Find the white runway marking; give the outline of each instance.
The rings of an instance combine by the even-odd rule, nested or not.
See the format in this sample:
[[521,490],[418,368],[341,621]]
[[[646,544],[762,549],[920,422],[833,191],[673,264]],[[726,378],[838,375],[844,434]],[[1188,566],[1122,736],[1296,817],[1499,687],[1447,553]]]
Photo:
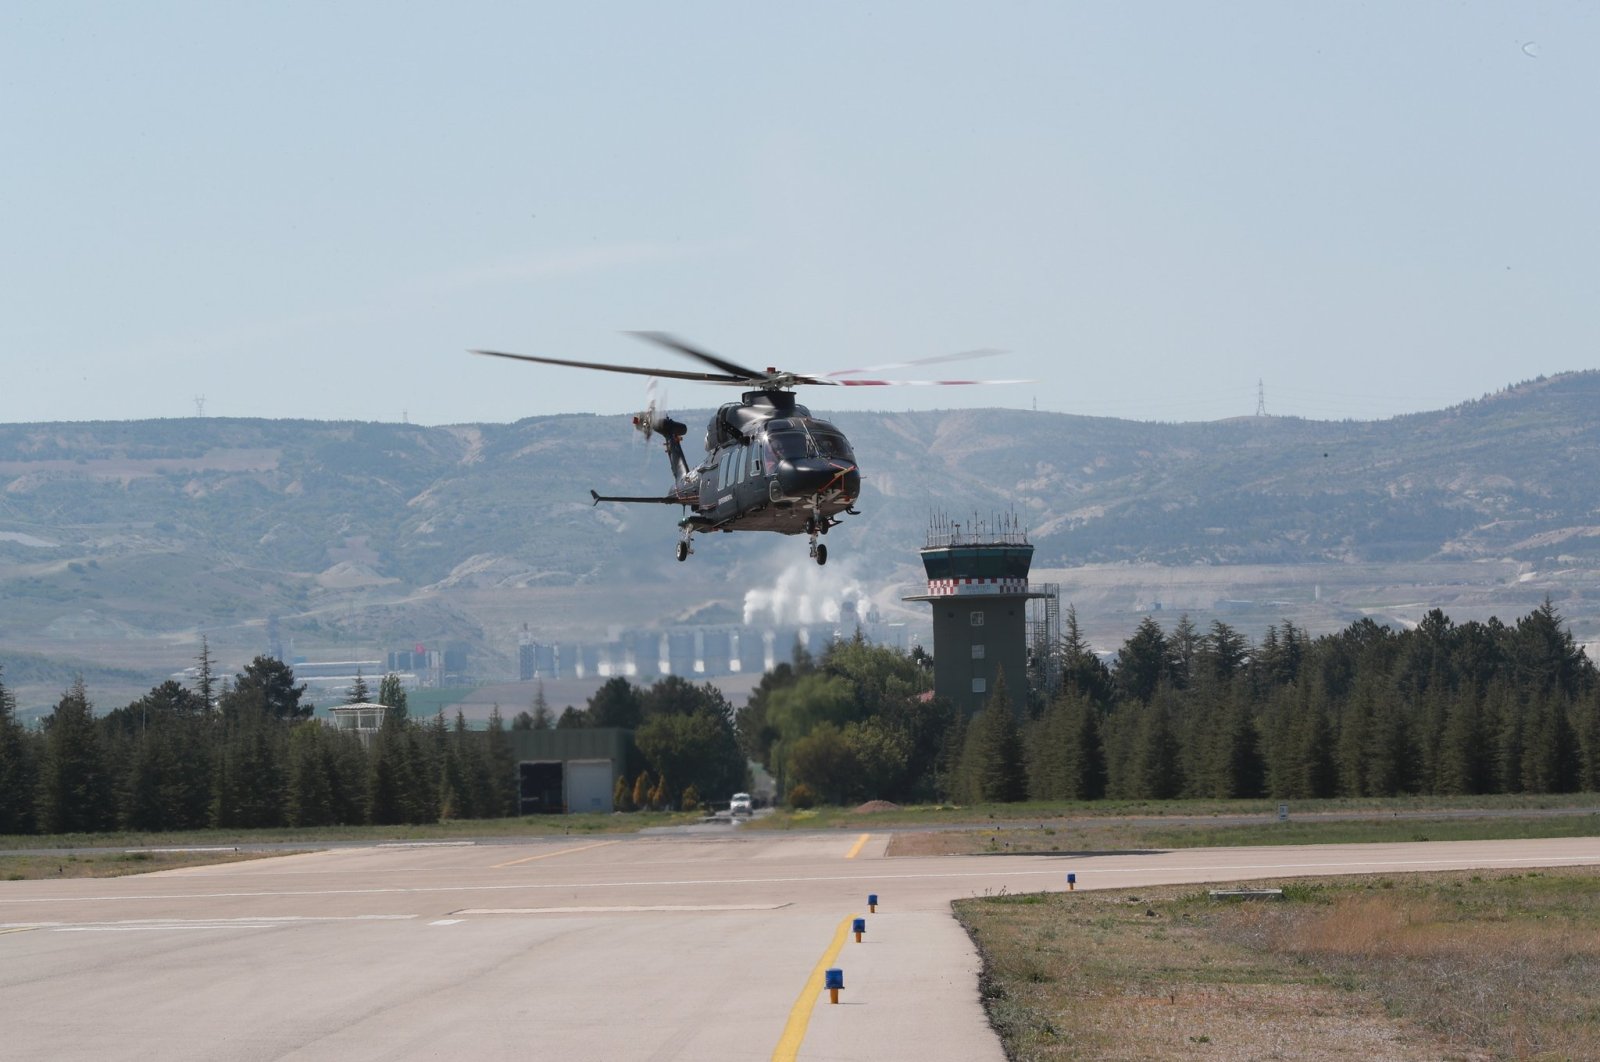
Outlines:
[[453,918],[434,920],[428,924],[431,926],[448,926],[461,923],[464,919]]
[[211,846],[207,847],[183,847],[131,849],[125,850],[124,854],[135,855],[149,853],[177,854],[192,853],[239,852],[240,848],[231,846]]
[[428,841],[406,842],[381,842],[373,846],[379,848],[405,848],[460,847],[476,846],[476,841],[466,840],[462,841]]
[[43,929],[60,932],[127,931],[162,929],[264,928],[293,924],[364,921],[395,921],[416,919],[416,915],[401,914],[395,915],[317,916],[273,916],[197,919],[134,919],[103,922],[44,922],[0,924],[0,931]]
[[723,905],[668,905],[582,906],[530,908],[499,908],[465,909],[451,913],[463,915],[569,914],[615,913],[772,911],[792,906],[788,903],[769,904]]

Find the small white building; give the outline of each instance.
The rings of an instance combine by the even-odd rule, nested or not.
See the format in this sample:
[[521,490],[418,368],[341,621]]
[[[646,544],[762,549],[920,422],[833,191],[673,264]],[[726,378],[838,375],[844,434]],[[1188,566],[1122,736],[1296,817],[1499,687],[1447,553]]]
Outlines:
[[328,709],[334,728],[342,730],[351,731],[357,734],[365,745],[370,745],[374,735],[378,732],[389,709],[386,705],[367,702],[358,702],[333,706]]

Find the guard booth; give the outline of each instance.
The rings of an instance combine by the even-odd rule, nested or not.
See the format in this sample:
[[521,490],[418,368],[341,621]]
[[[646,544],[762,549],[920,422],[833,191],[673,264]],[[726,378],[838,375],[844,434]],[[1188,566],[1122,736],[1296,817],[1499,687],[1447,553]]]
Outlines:
[[332,727],[355,733],[365,747],[370,749],[374,739],[390,709],[385,705],[369,702],[361,702],[333,706],[327,710]]
[[626,770],[633,731],[619,728],[518,730],[509,731],[518,765],[519,814],[609,813],[614,810],[613,795],[617,777]]

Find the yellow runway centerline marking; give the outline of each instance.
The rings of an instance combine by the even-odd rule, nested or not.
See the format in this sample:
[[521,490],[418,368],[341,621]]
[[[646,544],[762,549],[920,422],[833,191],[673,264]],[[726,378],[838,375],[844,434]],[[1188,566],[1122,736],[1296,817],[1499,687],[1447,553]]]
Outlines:
[[782,1036],[771,1057],[774,1062],[794,1062],[798,1055],[813,1012],[819,1001],[824,985],[825,972],[837,957],[845,941],[854,916],[850,915],[840,923],[829,946],[812,971],[800,995],[792,1008]]
[[525,863],[588,850],[620,843],[620,841],[611,840],[550,852],[541,853],[493,865],[495,869],[513,866]]
[[870,837],[870,834],[862,834],[860,836],[844,858],[849,859],[854,859],[862,849]]

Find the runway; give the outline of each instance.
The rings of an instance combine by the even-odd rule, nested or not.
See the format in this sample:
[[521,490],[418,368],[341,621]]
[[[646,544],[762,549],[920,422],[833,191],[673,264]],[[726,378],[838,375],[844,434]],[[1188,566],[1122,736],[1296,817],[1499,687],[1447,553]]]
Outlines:
[[[123,878],[0,882],[0,1058],[9,1059],[407,1059],[747,1060],[751,1059],[998,1060],[1004,1058],[977,999],[977,955],[948,910],[952,898],[1061,889],[1070,870],[1081,890],[1322,875],[1600,864],[1600,838],[1211,849],[1053,856],[883,857],[889,834],[749,834],[543,840],[517,844],[385,846],[335,850]],[[826,964],[845,970],[841,1005],[817,1004],[813,978]],[[852,915],[869,919],[862,943],[843,933]],[[878,893],[882,906],[868,915],[866,894]]]

